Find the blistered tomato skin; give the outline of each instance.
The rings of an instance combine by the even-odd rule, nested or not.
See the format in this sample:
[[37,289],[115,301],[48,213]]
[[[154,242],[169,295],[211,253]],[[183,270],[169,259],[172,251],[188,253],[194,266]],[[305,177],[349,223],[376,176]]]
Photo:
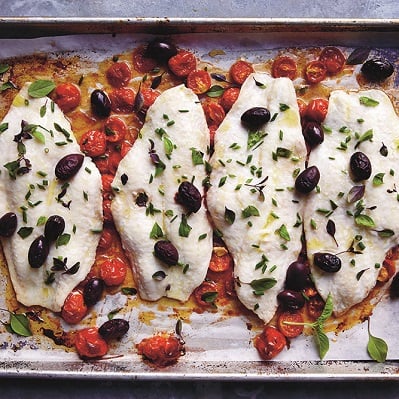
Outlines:
[[126,86],[129,82],[132,76],[130,68],[128,64],[124,62],[116,62],[110,66],[106,73],[107,78],[111,85],[118,88],[121,87]]
[[284,335],[279,331],[277,329],[270,326],[266,326],[261,334],[256,337],[255,338],[254,344],[258,352],[262,359],[266,360],[270,360],[274,358],[283,350],[286,345],[286,339]]
[[274,78],[287,77],[292,80],[294,80],[296,76],[297,72],[297,66],[295,60],[288,56],[281,56],[277,58],[273,61],[272,68],[272,75]]
[[71,292],[67,297],[64,303],[61,313],[61,317],[69,324],[76,324],[80,322],[86,315],[88,310],[86,305],[84,301],[83,293],[77,290]]
[[223,108],[226,113],[230,110],[237,99],[239,95],[240,91],[240,89],[235,87],[231,87],[226,89],[223,93],[221,98],[220,99],[220,104]]
[[308,63],[305,68],[305,78],[307,82],[311,84],[315,84],[319,83],[326,78],[327,72],[327,68],[324,63],[318,60],[315,60]]
[[106,261],[100,264],[100,277],[104,282],[106,286],[116,286],[122,284],[126,276],[127,272],[127,264],[118,259],[114,258]]
[[79,355],[82,359],[92,359],[99,358],[107,354],[108,350],[108,344],[102,337],[99,333],[97,327],[90,327],[77,331],[75,337],[75,346],[77,351]]
[[196,68],[197,62],[194,54],[188,51],[184,50],[180,50],[177,54],[171,57],[168,61],[168,65],[173,74],[180,78],[184,78],[188,76],[190,72],[194,71]]
[[243,60],[239,60],[234,63],[231,67],[229,72],[230,72],[231,79],[236,83],[240,85],[242,85],[249,75],[254,72],[254,70],[252,64],[248,62]]
[[345,64],[346,60],[344,55],[341,50],[335,47],[330,46],[323,49],[318,59],[325,64],[327,70],[330,75],[334,75],[340,72],[343,68]]
[[328,101],[324,99],[320,98],[318,98],[310,101],[306,108],[306,110],[305,115],[308,120],[313,121],[320,123],[322,123],[324,120],[327,114],[328,110]]
[[81,94],[80,90],[76,85],[69,83],[60,83],[56,88],[54,92],[54,100],[56,104],[60,107],[62,111],[66,113],[71,111],[78,107],[81,101]]
[[106,136],[104,132],[97,130],[91,130],[85,133],[84,133],[81,139],[80,143],[81,149],[87,156],[96,157],[100,156],[104,154],[106,150]]

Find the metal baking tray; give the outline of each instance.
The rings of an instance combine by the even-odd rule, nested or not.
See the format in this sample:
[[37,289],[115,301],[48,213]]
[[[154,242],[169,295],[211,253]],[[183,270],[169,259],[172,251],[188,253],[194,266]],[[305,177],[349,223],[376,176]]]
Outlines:
[[[16,338],[12,344],[0,343],[0,377],[45,377],[106,379],[177,380],[185,379],[202,380],[256,380],[261,381],[310,380],[399,380],[399,349],[384,363],[376,363],[364,357],[353,359],[350,354],[343,358],[335,357],[322,361],[303,355],[292,361],[289,355],[269,362],[259,361],[256,354],[246,355],[248,349],[242,350],[241,346],[251,347],[249,332],[236,338],[229,335],[229,324],[219,327],[211,327],[205,343],[201,342],[202,338],[189,331],[187,339],[187,351],[193,353],[180,359],[176,365],[160,370],[154,370],[143,363],[132,348],[121,356],[102,360],[86,362],[79,360],[75,354],[57,350],[53,346],[34,340]],[[382,49],[395,49],[399,40],[399,20],[291,19],[214,19],[142,18],[22,18],[0,18],[0,58],[6,58],[7,54],[1,44],[3,40],[17,40],[21,43],[28,38],[58,37],[62,36],[95,38],[99,35],[134,38],[138,35],[171,35],[179,43],[204,43],[211,38],[219,47],[226,46],[230,50],[247,55],[260,43],[268,50],[278,47],[292,47],[330,45],[350,47],[374,47]],[[395,328],[399,319],[399,310],[392,309],[380,317],[389,319],[391,335],[390,346],[398,348],[399,340]],[[358,330],[352,329],[342,335],[355,343]],[[221,343],[232,350],[230,355],[218,351]],[[207,323],[201,324],[201,315],[196,316],[201,328],[209,328]],[[236,321],[245,331],[245,319]],[[97,45],[99,41],[95,39],[90,42]],[[211,348],[208,353],[203,348]]]

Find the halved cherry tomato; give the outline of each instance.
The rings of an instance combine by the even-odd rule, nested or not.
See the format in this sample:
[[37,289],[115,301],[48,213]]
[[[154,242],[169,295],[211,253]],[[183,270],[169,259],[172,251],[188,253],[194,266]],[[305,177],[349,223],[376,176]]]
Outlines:
[[319,57],[319,60],[324,63],[326,67],[329,74],[333,75],[339,73],[343,68],[345,64],[346,60],[344,54],[338,48],[334,47],[325,47],[322,51]]
[[311,317],[316,320],[321,314],[324,308],[325,304],[323,300],[320,295],[316,295],[309,299],[307,303],[307,309],[310,316]]
[[126,276],[127,272],[127,267],[126,263],[117,258],[113,258],[105,261],[100,264],[100,276],[101,278],[107,286],[116,286],[122,284]]
[[112,187],[111,187],[114,177],[114,175],[106,173],[105,173],[101,175],[102,183],[102,189],[103,193],[111,193],[112,191]]
[[130,66],[125,62],[115,62],[110,66],[106,72],[106,75],[108,80],[112,86],[119,88],[127,85],[131,79],[132,76]]
[[303,323],[304,321],[302,315],[298,312],[293,312],[287,311],[280,314],[278,318],[277,325],[279,330],[285,337],[290,338],[294,338],[303,333],[304,327],[303,325],[299,325],[285,324],[288,323]]
[[297,99],[298,109],[299,107],[299,113],[302,120],[306,115],[306,111],[307,105],[303,100],[299,99]]
[[207,121],[209,125],[220,125],[220,123],[224,120],[225,116],[225,112],[223,108],[219,103],[212,101],[208,100],[210,101],[203,101],[202,105]]
[[243,60],[238,60],[240,61],[237,61],[231,66],[229,71],[231,79],[236,83],[240,85],[242,85],[249,75],[254,72],[254,70],[252,64],[248,62]]
[[113,216],[111,211],[111,207],[112,199],[106,198],[104,198],[103,201],[103,216],[104,222],[111,223],[113,222]]
[[110,228],[104,227],[102,232],[101,235],[100,240],[98,245],[101,249],[105,250],[110,248],[114,239],[112,231]]
[[155,366],[160,367],[165,367],[176,363],[181,356],[184,355],[184,347],[180,339],[175,336],[170,334],[162,333],[148,338],[144,338],[141,342],[136,345],[139,354],[141,355]]
[[305,114],[307,119],[321,123],[323,122],[327,114],[328,110],[328,101],[324,99],[320,98],[318,98],[310,101],[307,106]]
[[209,265],[209,269],[214,272],[223,272],[231,268],[233,263],[231,255],[228,253],[222,254],[224,255],[219,255],[213,251]]
[[297,71],[297,66],[295,60],[288,56],[281,56],[277,58],[273,61],[272,68],[272,75],[274,78],[287,77],[292,80],[295,79]]
[[160,92],[156,90],[149,88],[144,88],[140,90],[143,98],[143,109],[147,110],[155,101],[156,99],[160,94]]
[[80,90],[76,85],[69,83],[61,83],[55,88],[54,95],[54,100],[63,112],[67,112],[71,111],[77,107],[80,103],[81,99],[81,94]]
[[262,359],[266,360],[270,360],[278,355],[282,351],[286,344],[286,339],[280,331],[273,327],[266,325],[262,333],[255,337],[254,345]]
[[90,130],[82,135],[80,143],[81,148],[84,153],[89,156],[93,157],[97,157],[105,154],[106,148],[106,136],[104,132],[97,130]]
[[110,116],[106,121],[104,124],[104,129],[106,136],[107,141],[112,142],[118,142],[124,139],[128,132],[128,128],[124,120],[116,116]]
[[85,359],[89,359],[98,358],[104,356],[108,351],[108,345],[106,341],[102,338],[98,331],[98,328],[94,327],[90,327],[77,331],[75,337],[75,346],[78,353],[81,358]]
[[230,87],[225,90],[222,95],[220,99],[220,104],[223,108],[225,112],[228,112],[231,108],[237,99],[239,95],[240,91],[240,89],[235,87]]
[[184,78],[188,76],[190,72],[195,70],[197,62],[194,54],[188,51],[184,50],[180,50],[176,55],[171,57],[168,62],[168,65],[173,74],[181,78]]
[[187,81],[186,83],[187,87],[191,89],[194,93],[198,95],[206,93],[209,90],[211,86],[211,79],[210,75],[207,71],[203,70],[193,70],[195,71],[191,71],[187,77]]
[[126,155],[132,147],[132,145],[131,143],[127,141],[123,141],[120,148],[120,154],[122,158],[126,156]]
[[113,90],[109,93],[109,97],[111,104],[111,108],[113,112],[118,113],[131,113],[134,108],[135,99],[136,95],[133,89],[124,87]]
[[315,60],[310,62],[305,66],[305,70],[304,72],[306,81],[311,84],[315,84],[320,82],[325,79],[325,78],[327,74],[327,68],[324,63],[318,60]]
[[194,290],[193,294],[196,301],[199,305],[206,307],[214,305],[216,299],[218,295],[218,288],[216,283],[214,282],[208,281],[204,281],[201,285]]
[[74,290],[67,296],[64,302],[61,312],[61,316],[67,323],[72,324],[77,324],[86,316],[88,309],[84,301],[84,297],[82,292],[78,290]]
[[135,70],[141,73],[147,73],[155,69],[157,65],[156,59],[145,57],[144,56],[146,50],[146,46],[141,46],[136,48],[133,52],[133,65]]

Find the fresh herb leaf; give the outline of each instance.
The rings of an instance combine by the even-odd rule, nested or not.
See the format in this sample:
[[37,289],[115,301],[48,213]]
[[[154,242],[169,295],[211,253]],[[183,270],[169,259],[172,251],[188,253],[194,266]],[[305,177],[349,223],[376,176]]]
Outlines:
[[121,290],[122,294],[127,295],[136,295],[137,293],[137,289],[133,287],[122,287]]
[[27,238],[33,231],[33,227],[21,227],[17,232],[18,235],[23,239]]
[[273,278],[262,278],[260,279],[256,279],[251,281],[250,284],[251,288],[255,291],[253,291],[254,295],[263,295],[265,291],[273,287],[274,287],[277,282],[277,280]]
[[364,96],[362,96],[359,98],[360,104],[370,107],[375,107],[380,104],[379,103],[378,101],[371,98]]
[[367,59],[370,53],[370,48],[357,48],[352,51],[352,52],[348,57],[346,63],[348,65],[359,65],[364,63]]
[[212,98],[216,98],[222,96],[225,90],[222,86],[218,85],[213,85],[206,93],[208,97]]
[[55,86],[54,82],[50,80],[38,80],[34,82],[29,86],[28,91],[29,96],[36,98],[39,98],[47,96],[53,90],[54,90]]
[[234,223],[235,219],[236,216],[234,211],[231,210],[226,207],[225,206],[224,219],[229,225],[232,225]]
[[362,214],[355,216],[355,223],[360,226],[367,227],[375,227],[375,224],[373,220],[370,216]]
[[203,158],[204,154],[200,151],[194,148],[191,148],[192,159],[193,165],[202,165],[204,162]]
[[150,237],[151,239],[155,239],[162,238],[164,235],[161,227],[155,222],[150,233]]
[[385,173],[377,173],[373,178],[373,180],[372,181],[374,186],[379,186],[383,184],[384,182],[383,180]]
[[278,235],[283,239],[286,241],[290,241],[290,236],[285,224],[282,224],[278,230],[277,231]]
[[187,216],[184,214],[182,214],[182,218],[179,227],[179,236],[184,237],[188,237],[192,228],[187,222]]
[[30,329],[29,321],[26,315],[27,314],[19,314],[11,312],[10,313],[10,319],[9,324],[12,331],[14,333],[21,336],[27,337],[32,335],[32,333]]
[[242,211],[242,216],[243,218],[247,218],[251,216],[260,216],[259,210],[254,206],[253,205],[249,205],[243,210]]
[[368,319],[368,332],[369,338],[367,347],[367,351],[371,358],[376,361],[381,363],[385,361],[387,356],[388,350],[388,346],[386,342],[382,339],[371,335],[370,330],[370,319]]
[[69,243],[71,236],[71,235],[67,233],[63,233],[57,238],[56,243],[56,248],[58,248],[60,246],[67,245]]
[[379,237],[383,238],[387,238],[391,237],[396,234],[395,233],[393,230],[389,229],[385,229],[381,230],[377,230]]

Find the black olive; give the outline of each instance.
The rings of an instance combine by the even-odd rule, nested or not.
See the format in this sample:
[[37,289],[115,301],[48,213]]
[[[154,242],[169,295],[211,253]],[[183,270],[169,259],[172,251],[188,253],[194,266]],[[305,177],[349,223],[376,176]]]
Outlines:
[[280,303],[284,309],[291,310],[297,310],[302,308],[305,304],[305,300],[303,296],[300,292],[292,290],[282,290],[277,296],[277,298]]
[[166,62],[173,56],[177,54],[177,49],[175,45],[165,40],[155,39],[149,43],[144,54],[145,57],[151,58],[156,60],[160,62]]
[[72,177],[77,174],[80,169],[82,165],[85,157],[81,154],[68,154],[59,160],[55,168],[55,173],[56,177],[60,180],[66,180]]
[[9,212],[5,214],[0,218],[0,236],[3,237],[8,237],[12,236],[15,231],[17,227],[17,218],[16,214],[12,212]]
[[368,179],[371,175],[372,169],[371,163],[368,157],[363,153],[359,151],[353,154],[350,159],[350,170],[352,174],[352,177],[355,182]]
[[308,121],[305,125],[303,129],[303,134],[306,141],[308,145],[312,148],[320,144],[324,141],[324,132],[322,127],[319,123],[312,121]]
[[383,58],[372,58],[364,63],[361,68],[362,74],[370,81],[381,81],[387,78],[393,74],[394,68],[392,64],[387,60]]
[[103,280],[98,278],[91,278],[86,284],[84,287],[83,291],[84,301],[87,306],[92,306],[96,304],[101,298],[105,285]]
[[28,253],[28,259],[29,265],[33,268],[39,268],[43,265],[47,258],[49,253],[49,243],[47,239],[42,235],[40,235],[34,240],[30,246]]
[[270,114],[269,110],[263,107],[253,107],[244,112],[241,117],[241,120],[243,124],[250,128],[254,128],[254,129],[258,128],[269,121],[270,119]]
[[313,258],[314,262],[314,264],[324,271],[330,273],[335,273],[339,271],[341,267],[341,261],[338,256],[329,253],[325,253],[319,252],[321,253],[315,253]]
[[162,241],[157,241],[154,246],[154,253],[157,258],[163,262],[170,266],[176,265],[178,262],[178,258],[179,258],[177,249],[176,248],[170,241],[164,240],[160,240]]
[[390,288],[389,293],[391,299],[398,298],[399,298],[399,273],[396,273],[392,280]]
[[301,193],[306,194],[312,191],[316,187],[319,182],[320,178],[320,172],[316,166],[312,166],[307,168],[298,175],[295,181],[295,189]]
[[65,228],[65,221],[61,216],[57,215],[51,215],[47,220],[45,226],[44,234],[47,239],[51,242],[57,240],[57,239],[63,232]]
[[285,286],[288,289],[299,291],[311,285],[310,275],[310,271],[309,266],[305,263],[299,261],[295,261],[289,265],[286,275]]
[[114,318],[105,322],[105,323],[100,326],[98,332],[105,340],[118,339],[122,338],[126,333],[129,329],[129,322],[123,319],[118,318]]
[[185,181],[180,184],[176,198],[177,202],[181,204],[185,207],[187,211],[196,213],[201,207],[202,199],[201,194],[197,188],[190,182]]
[[109,116],[111,112],[111,103],[106,93],[99,89],[97,89],[92,92],[90,100],[91,100],[91,105],[93,113],[97,116],[103,118],[105,118]]

